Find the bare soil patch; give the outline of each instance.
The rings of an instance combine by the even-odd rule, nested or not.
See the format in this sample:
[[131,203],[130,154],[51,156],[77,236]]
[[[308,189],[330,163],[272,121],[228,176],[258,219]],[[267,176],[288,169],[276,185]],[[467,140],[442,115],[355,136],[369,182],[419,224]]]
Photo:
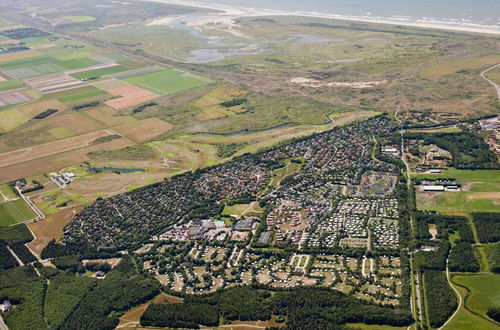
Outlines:
[[147,119],[141,120],[133,123],[121,125],[113,128],[117,132],[126,136],[135,141],[140,143],[148,141],[155,137],[165,133],[169,131],[173,126],[170,124],[160,119],[156,118],[149,118]]
[[39,102],[30,103],[16,108],[27,117],[31,118],[48,109],[55,109],[60,111],[64,111],[69,108],[64,104],[59,101],[54,99],[55,100],[37,101]]
[[21,103],[26,102],[31,100],[31,98],[27,95],[21,92],[9,92],[11,93],[0,94],[0,107],[2,106]]
[[93,145],[78,149],[59,153],[29,161],[8,166],[1,169],[0,174],[0,182],[3,183],[18,179],[21,177],[28,177],[57,170],[69,166],[90,160],[87,153],[101,149],[107,149],[111,150],[123,148],[135,144],[131,141],[124,138],[119,138],[103,144]]
[[75,135],[100,130],[103,128],[100,124],[95,121],[91,119],[87,118],[79,113],[71,111],[50,118],[50,121],[58,126],[66,128],[70,132]]
[[379,85],[386,84],[389,82],[386,80],[371,81],[349,82],[323,82],[319,80],[307,78],[297,77],[290,80],[291,83],[298,84],[303,86],[316,88],[325,87],[339,87],[360,89],[371,88],[378,86]]
[[119,116],[117,111],[111,108],[106,106],[95,108],[85,111],[85,115],[86,114],[108,126],[114,126],[132,123],[136,121],[135,119],[129,116]]
[[466,196],[466,198],[469,200],[480,199],[492,199],[492,200],[496,199],[500,199],[500,192],[469,192]]
[[0,167],[3,167],[28,161],[34,159],[51,155],[78,148],[81,148],[88,145],[97,138],[114,134],[110,131],[104,130],[94,132],[57,141],[41,145],[26,148],[0,154]]
[[138,105],[140,104],[154,99],[160,97],[160,95],[151,92],[133,85],[124,86],[113,88],[108,89],[107,92],[120,97],[106,101],[105,103],[110,106],[118,110]]
[[28,224],[28,226],[31,230],[36,238],[31,242],[27,244],[33,252],[39,255],[45,246],[53,239],[57,240],[61,238],[63,234],[63,229],[70,219],[84,207],[81,206],[77,206],[64,209],[57,213],[47,216],[44,220]]

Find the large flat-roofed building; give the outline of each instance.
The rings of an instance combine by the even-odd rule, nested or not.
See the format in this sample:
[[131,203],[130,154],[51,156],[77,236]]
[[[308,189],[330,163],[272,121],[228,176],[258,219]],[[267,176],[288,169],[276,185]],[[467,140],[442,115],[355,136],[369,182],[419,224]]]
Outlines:
[[237,222],[237,223],[233,225],[232,229],[235,231],[251,231],[256,223],[258,222],[258,220],[254,218],[247,218]]
[[445,187],[441,185],[425,185],[421,188],[423,188],[423,191],[444,191],[445,189]]

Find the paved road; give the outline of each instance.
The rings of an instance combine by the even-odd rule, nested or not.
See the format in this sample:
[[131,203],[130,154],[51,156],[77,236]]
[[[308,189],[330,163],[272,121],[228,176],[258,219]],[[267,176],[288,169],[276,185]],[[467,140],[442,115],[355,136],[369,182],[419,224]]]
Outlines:
[[499,63],[485,70],[480,73],[480,77],[481,77],[490,83],[496,90],[499,101],[500,101],[500,86],[485,76],[485,75],[487,72],[500,66],[500,63]]
[[1,316],[0,317],[0,330],[9,330],[7,326],[4,322]]
[[452,315],[438,330],[440,330],[444,328],[454,317],[459,311],[462,305],[462,298],[460,294],[457,290],[452,284],[450,278],[448,263],[449,259],[447,257],[446,264],[446,272],[447,280],[449,284],[452,288],[459,299],[459,303],[457,308],[455,312]]
[[24,266],[24,263],[22,261],[16,254],[9,246],[6,246],[9,251],[11,254],[13,256],[20,266]]

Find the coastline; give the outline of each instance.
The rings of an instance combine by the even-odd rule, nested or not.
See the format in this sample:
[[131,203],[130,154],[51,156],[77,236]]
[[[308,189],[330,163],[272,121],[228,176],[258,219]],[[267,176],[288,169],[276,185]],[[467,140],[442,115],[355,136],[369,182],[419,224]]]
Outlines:
[[177,18],[185,19],[186,25],[191,26],[199,26],[210,23],[220,23],[233,25],[236,18],[243,17],[270,16],[299,16],[359,22],[396,25],[412,27],[435,29],[457,32],[474,33],[500,35],[500,29],[496,29],[492,27],[478,26],[454,25],[443,22],[421,21],[423,22],[383,18],[356,17],[313,12],[297,11],[286,11],[267,9],[246,8],[227,5],[211,4],[207,4],[202,2],[174,0],[142,0],[145,1],[152,1],[162,3],[188,6],[213,10],[217,12],[200,15],[198,14],[178,16],[171,16],[156,20],[149,24],[158,25],[168,24]]

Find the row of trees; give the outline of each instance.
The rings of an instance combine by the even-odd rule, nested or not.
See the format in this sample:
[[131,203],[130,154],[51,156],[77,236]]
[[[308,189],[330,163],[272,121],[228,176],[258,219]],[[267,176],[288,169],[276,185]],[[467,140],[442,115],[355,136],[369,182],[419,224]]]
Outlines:
[[449,267],[450,271],[465,272],[477,272],[481,269],[479,263],[477,260],[472,247],[470,243],[462,242],[464,243],[459,243],[452,247],[449,257]]
[[424,274],[424,285],[426,296],[427,308],[430,325],[434,328],[438,327],[444,324],[457,308],[457,297],[448,283],[445,272],[432,270],[427,270]]
[[198,329],[199,325],[208,326],[219,326],[219,315],[217,309],[212,305],[205,303],[201,303],[187,302],[189,303],[175,304],[150,304],[141,317],[140,322],[142,326],[166,327],[173,328],[183,328]]
[[491,244],[485,245],[484,249],[486,253],[488,260],[491,272],[499,274],[500,272],[500,243],[494,243],[496,244]]
[[491,243],[500,241],[500,217],[498,213],[472,213],[474,225],[475,225],[478,237],[481,243]]
[[6,242],[0,241],[0,270],[6,270],[18,266],[18,264],[10,252],[7,248],[7,244],[4,243]]

